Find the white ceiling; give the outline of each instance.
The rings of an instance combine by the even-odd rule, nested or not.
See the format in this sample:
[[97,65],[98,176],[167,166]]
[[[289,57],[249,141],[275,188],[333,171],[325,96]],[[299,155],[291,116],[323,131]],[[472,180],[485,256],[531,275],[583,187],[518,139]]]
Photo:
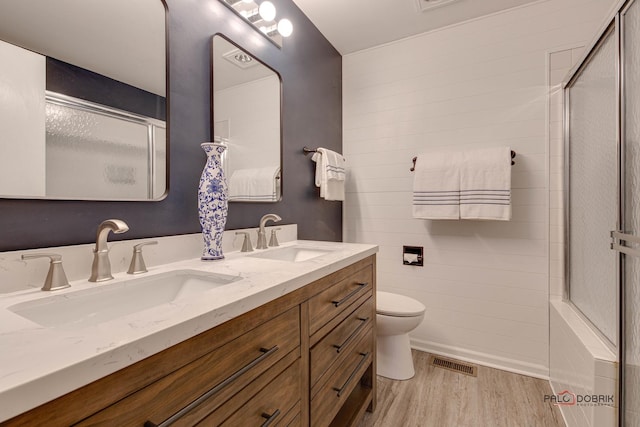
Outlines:
[[425,3],[425,0],[293,0],[332,44],[343,55],[454,24],[539,0],[457,0],[445,5],[425,11],[419,11],[419,2]]

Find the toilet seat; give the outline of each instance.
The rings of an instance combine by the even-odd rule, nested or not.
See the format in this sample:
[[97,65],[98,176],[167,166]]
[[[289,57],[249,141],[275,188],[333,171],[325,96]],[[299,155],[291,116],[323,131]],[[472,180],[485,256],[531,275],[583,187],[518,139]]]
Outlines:
[[426,308],[423,304],[416,300],[407,296],[390,293],[389,292],[377,291],[376,294],[376,313],[382,315],[396,317],[411,317],[420,316],[425,313]]

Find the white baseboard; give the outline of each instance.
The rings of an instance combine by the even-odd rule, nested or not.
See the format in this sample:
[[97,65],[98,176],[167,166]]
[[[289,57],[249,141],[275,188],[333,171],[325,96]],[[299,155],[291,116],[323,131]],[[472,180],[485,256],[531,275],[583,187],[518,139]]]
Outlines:
[[549,369],[547,366],[529,363],[513,359],[504,358],[489,354],[452,346],[414,339],[411,339],[411,347],[417,350],[457,359],[481,365],[514,373],[542,379],[549,380]]

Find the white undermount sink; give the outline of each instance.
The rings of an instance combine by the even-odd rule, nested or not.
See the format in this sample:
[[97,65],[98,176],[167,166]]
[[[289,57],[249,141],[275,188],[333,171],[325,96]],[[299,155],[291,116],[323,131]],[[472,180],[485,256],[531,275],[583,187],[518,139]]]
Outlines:
[[78,329],[95,325],[158,306],[200,294],[206,291],[238,281],[241,277],[221,274],[200,272],[193,270],[178,270],[170,272],[136,278],[117,283],[104,285],[96,288],[61,294],[21,303],[8,307],[8,309],[20,316],[46,327],[68,329]]
[[264,252],[259,252],[248,255],[251,257],[261,258],[293,262],[300,262],[309,260],[332,252],[332,250],[312,247],[298,246],[293,246],[270,250]]

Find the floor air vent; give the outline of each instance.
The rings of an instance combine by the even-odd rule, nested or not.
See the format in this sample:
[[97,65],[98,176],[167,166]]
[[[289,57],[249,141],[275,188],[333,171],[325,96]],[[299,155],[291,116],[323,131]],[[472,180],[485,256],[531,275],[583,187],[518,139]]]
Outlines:
[[470,376],[477,377],[477,366],[472,364],[467,363],[460,361],[439,356],[431,355],[429,362],[429,364],[433,366],[442,368]]

